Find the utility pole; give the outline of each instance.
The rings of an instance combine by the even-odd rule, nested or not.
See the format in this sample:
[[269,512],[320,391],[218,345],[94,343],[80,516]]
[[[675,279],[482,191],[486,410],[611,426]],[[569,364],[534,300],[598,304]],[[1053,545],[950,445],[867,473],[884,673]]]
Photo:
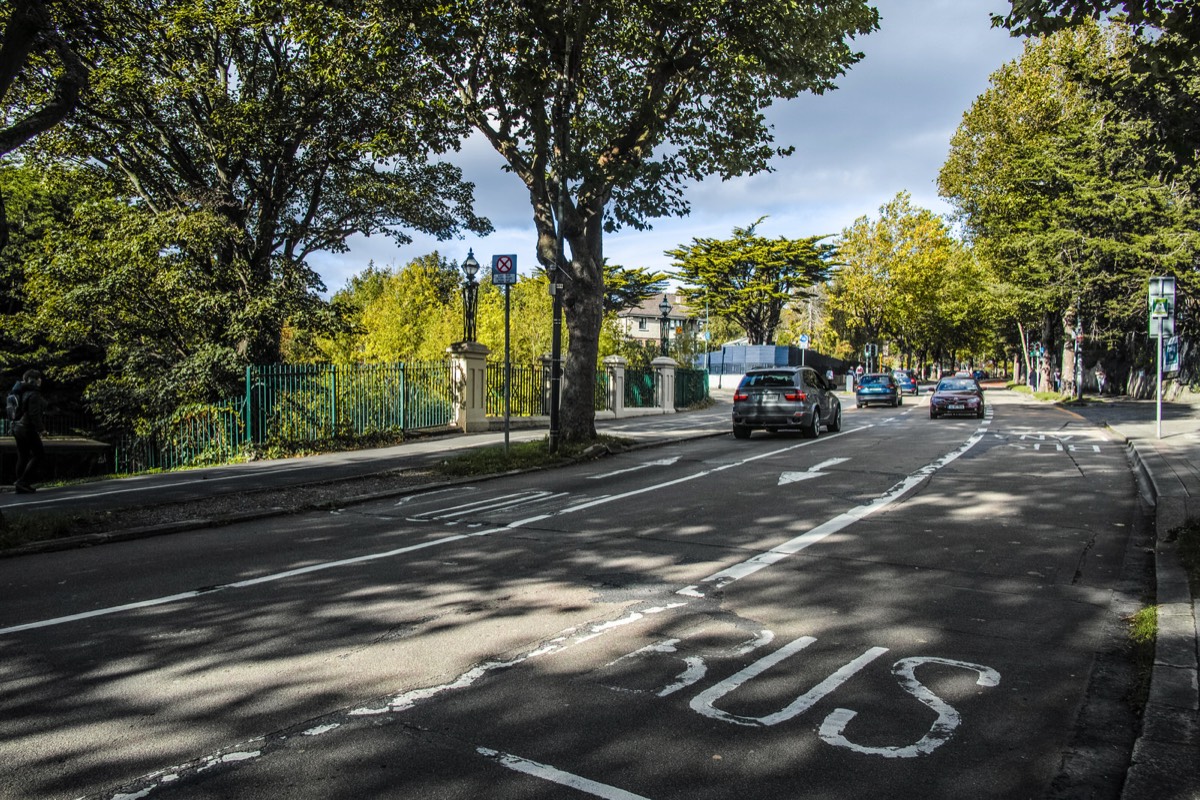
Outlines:
[[572,39],[570,27],[571,19],[569,15],[564,14],[565,44],[558,96],[556,104],[558,157],[556,166],[558,184],[556,218],[556,245],[555,264],[550,276],[550,290],[552,294],[552,327],[550,391],[550,426],[548,434],[548,448],[551,455],[558,452],[560,442],[561,414],[560,403],[562,372],[562,292],[566,276],[564,230],[566,211],[567,165],[567,150],[569,143],[569,79]]

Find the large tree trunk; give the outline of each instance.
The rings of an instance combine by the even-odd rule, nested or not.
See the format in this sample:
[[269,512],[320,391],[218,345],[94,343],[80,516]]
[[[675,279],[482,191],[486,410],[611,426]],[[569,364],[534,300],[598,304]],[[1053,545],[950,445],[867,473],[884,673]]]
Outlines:
[[569,348],[565,359],[562,390],[560,433],[563,441],[584,441],[595,437],[595,396],[600,332],[603,320],[603,289],[595,284],[600,271],[595,265],[596,259],[588,251],[579,252],[574,249],[570,277],[566,284],[563,297],[564,313],[569,339]]
[[[564,241],[570,247],[570,258],[566,266],[566,274],[561,280],[565,334],[563,367],[560,400],[559,437],[564,442],[586,441],[595,438],[595,393],[600,334],[603,318],[602,230],[600,224],[603,206],[586,218],[577,209],[569,209]],[[538,261],[551,273],[557,260],[557,233],[554,214],[544,192],[530,191],[538,234]]]

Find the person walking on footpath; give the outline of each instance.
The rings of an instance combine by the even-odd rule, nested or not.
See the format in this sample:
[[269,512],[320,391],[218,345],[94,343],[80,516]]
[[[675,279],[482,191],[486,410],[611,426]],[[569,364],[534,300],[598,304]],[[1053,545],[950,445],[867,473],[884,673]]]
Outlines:
[[16,493],[32,493],[36,491],[31,482],[44,453],[41,436],[45,433],[44,415],[46,403],[40,392],[43,378],[42,373],[35,369],[29,369],[13,387],[7,399],[6,405],[11,431],[16,443],[18,454],[14,485]]

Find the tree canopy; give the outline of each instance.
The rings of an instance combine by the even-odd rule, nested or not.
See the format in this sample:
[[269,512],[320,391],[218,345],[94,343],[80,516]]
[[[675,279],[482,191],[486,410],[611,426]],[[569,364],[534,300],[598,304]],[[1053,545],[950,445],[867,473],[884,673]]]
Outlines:
[[860,218],[838,236],[835,259],[838,263],[825,305],[831,328],[859,354],[867,343],[886,344],[904,366],[925,363],[927,359],[956,361],[959,354],[969,355],[989,352],[994,307],[986,275],[968,250],[952,234],[945,222],[928,210],[914,206],[909,195],[903,191],[879,209],[879,219]]
[[[1086,23],[1028,43],[1021,59],[994,72],[989,89],[974,102],[952,140],[951,153],[939,176],[939,189],[954,205],[976,251],[999,281],[1011,287],[1016,320],[1034,323],[1044,343],[1052,350],[1083,321],[1088,336],[1108,349],[1124,349],[1125,360],[1136,355],[1122,343],[1127,334],[1144,330],[1145,280],[1152,274],[1176,274],[1186,284],[1194,284],[1199,239],[1194,194],[1186,183],[1171,179],[1157,168],[1161,156],[1148,152],[1146,132],[1154,123],[1149,119],[1117,113],[1112,96],[1101,88],[1130,73],[1132,38],[1127,26]],[[1148,84],[1139,84],[1144,91],[1158,91]]]
[[732,238],[725,240],[706,238],[693,239],[693,243],[665,252],[672,258],[677,277],[682,281],[681,294],[691,304],[705,306],[710,314],[733,322],[744,330],[750,344],[773,344],[782,313],[792,302],[809,297],[807,289],[828,276],[832,245],[822,243],[823,235],[793,240],[782,237],[771,239],[756,234],[761,218],[748,227],[734,227]]
[[[172,367],[178,373],[170,391],[163,390],[154,402],[134,403],[146,412],[170,401],[216,400],[243,364],[278,361],[288,320],[310,327],[330,319],[318,294],[324,287],[308,262],[313,253],[345,251],[348,236],[384,234],[404,243],[412,229],[447,238],[464,228],[485,234],[491,226],[471,212],[472,188],[443,156],[458,147],[467,128],[437,73],[419,67],[403,23],[364,7],[350,10],[291,0],[241,0],[213,5],[186,0],[92,0],[87,6],[102,23],[103,36],[73,42],[90,72],[74,113],[26,144],[18,153],[23,168],[104,191],[61,213],[41,246],[27,243],[33,231],[23,231],[21,252],[5,258],[4,269],[22,293],[11,300],[50,329],[67,309],[58,299],[126,281],[141,287],[129,270],[139,270],[155,300],[144,299],[143,313],[156,314],[164,302],[192,320],[161,312],[155,319],[127,318],[139,354],[91,329],[112,378],[148,388]],[[25,78],[5,104],[9,120],[51,90]],[[114,315],[138,295],[92,296]],[[93,312],[61,324],[68,331],[101,313]]]
[[751,0],[733,5],[720,1],[637,0],[620,4],[539,0],[517,4],[466,0],[407,2],[390,1],[395,15],[416,17],[412,30],[429,62],[454,86],[462,113],[527,187],[538,234],[538,261],[547,271],[558,268],[557,236],[561,233],[571,253],[562,281],[562,297],[570,339],[562,392],[562,435],[568,440],[594,437],[595,366],[604,311],[603,234],[623,226],[647,227],[654,218],[688,212],[685,187],[711,174],[723,178],[767,170],[771,159],[791,150],[777,145],[762,112],[773,101],[831,89],[836,79],[860,58],[847,41],[877,27],[877,13],[862,0],[812,4]]

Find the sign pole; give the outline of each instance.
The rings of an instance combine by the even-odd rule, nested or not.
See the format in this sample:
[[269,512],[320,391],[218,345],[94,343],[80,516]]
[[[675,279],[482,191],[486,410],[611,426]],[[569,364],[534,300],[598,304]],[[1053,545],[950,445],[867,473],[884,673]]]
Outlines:
[[1163,369],[1163,337],[1160,329],[1160,334],[1157,338],[1157,379],[1156,390],[1156,418],[1157,438],[1162,439],[1162,391]]
[[505,371],[504,382],[504,444],[505,454],[509,452],[510,427],[511,364],[510,353],[510,296],[511,284],[507,283],[504,286],[505,308],[505,336],[504,367]]
[[516,283],[518,278],[517,265],[517,256],[513,254],[492,255],[492,284],[504,286],[504,368],[503,387],[504,447],[506,455],[509,449],[510,423],[511,372],[510,341],[510,294],[511,286]]

